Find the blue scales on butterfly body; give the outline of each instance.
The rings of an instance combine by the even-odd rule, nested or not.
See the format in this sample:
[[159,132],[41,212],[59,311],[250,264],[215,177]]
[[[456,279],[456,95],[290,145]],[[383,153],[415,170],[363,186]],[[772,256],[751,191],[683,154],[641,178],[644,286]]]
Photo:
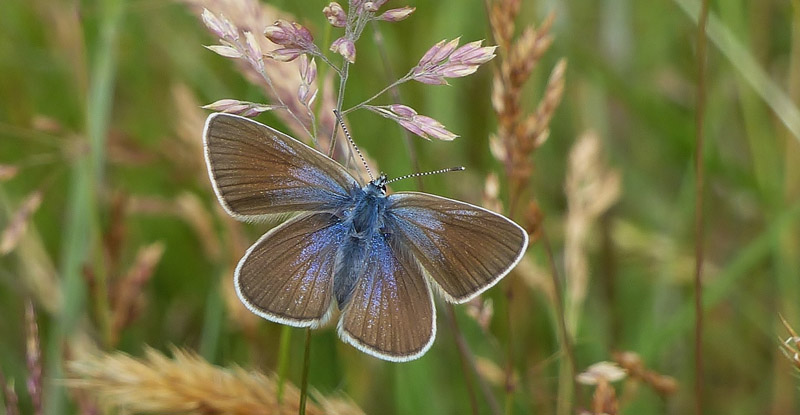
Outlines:
[[432,291],[438,291],[447,302],[464,303],[494,285],[520,261],[528,245],[528,234],[513,221],[481,207],[422,192],[398,192],[386,195],[387,178],[383,175],[363,185],[335,160],[276,130],[241,116],[217,113],[208,117],[203,136],[209,177],[219,201],[227,213],[240,220],[253,222],[296,213],[292,218],[268,231],[247,250],[234,271],[234,285],[241,302],[252,312],[268,320],[297,327],[319,327],[325,325],[337,308],[341,312],[337,329],[341,338],[361,351],[389,361],[406,361],[418,358],[430,348],[435,337],[436,323]]
[[334,292],[339,310],[343,310],[353,293],[358,277],[362,275],[372,247],[383,241],[373,241],[373,239],[384,239],[388,237],[387,230],[384,226],[384,218],[387,203],[385,182],[387,181],[386,176],[382,174],[379,178],[372,181],[362,188],[354,187],[351,193],[352,199],[346,203],[347,207],[336,212],[336,216],[341,219],[348,234],[337,252],[334,279]]

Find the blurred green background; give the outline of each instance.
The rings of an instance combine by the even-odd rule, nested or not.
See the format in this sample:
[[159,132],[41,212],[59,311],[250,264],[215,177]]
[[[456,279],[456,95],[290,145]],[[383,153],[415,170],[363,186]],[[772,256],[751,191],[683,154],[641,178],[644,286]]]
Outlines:
[[[0,164],[18,169],[16,176],[0,180],[0,229],[5,229],[31,192],[42,191],[42,201],[14,250],[0,257],[0,366],[8,379],[15,379],[24,413],[32,405],[24,392],[25,367],[24,302],[31,297],[38,311],[48,389],[44,402],[50,413],[73,413],[73,404],[56,381],[69,341],[90,338],[101,347],[141,355],[145,345],[166,351],[171,344],[197,351],[212,363],[276,370],[281,326],[248,317],[231,302],[232,265],[268,225],[232,225],[218,209],[198,147],[205,113],[199,106],[227,97],[264,103],[262,88],[246,82],[232,61],[201,47],[215,43],[191,8],[180,2],[149,0],[115,1],[5,0],[0,10]],[[678,393],[663,399],[645,384],[615,383],[623,414],[687,414],[693,407],[694,144],[696,59],[694,42],[699,1],[539,1],[523,1],[517,26],[538,25],[554,11],[553,44],[537,65],[521,99],[527,112],[535,109],[554,64],[563,56],[568,62],[563,100],[550,125],[549,140],[535,152],[532,191],[541,208],[557,265],[563,277],[568,201],[564,190],[571,147],[584,132],[594,130],[602,142],[603,163],[622,177],[620,199],[587,226],[588,291],[573,344],[579,371],[624,349],[639,354],[648,368],[677,379]],[[711,1],[707,82],[706,138],[705,387],[704,398],[708,414],[800,414],[797,376],[777,346],[787,334],[778,321],[778,312],[800,327],[800,111],[800,1]],[[345,393],[368,413],[428,414],[469,413],[470,407],[453,334],[439,303],[437,342],[423,358],[404,365],[382,362],[341,344],[331,326],[313,333],[309,384],[324,394]],[[529,267],[511,275],[514,293],[509,337],[504,289],[495,287],[482,297],[494,300],[494,314],[487,332],[460,306],[455,307],[459,325],[474,355],[491,367],[505,368],[509,338],[518,382],[508,413],[554,413],[559,390],[559,345],[552,303],[537,285],[536,268],[548,269],[541,242],[528,251]],[[425,191],[480,204],[488,172],[504,173],[487,144],[497,125],[491,104],[492,64],[486,64],[476,75],[451,81],[451,87],[406,84],[401,89],[405,104],[440,121],[461,137],[451,143],[411,139],[422,171],[464,165],[468,172],[425,178]],[[485,6],[481,0],[410,2],[418,10],[405,22],[380,25],[393,71],[403,75],[435,41],[462,36],[463,41],[490,38]],[[402,131],[390,121],[361,110],[348,118],[357,143],[391,178],[414,171]],[[358,45],[358,59],[351,71],[344,107],[360,102],[390,82],[369,28]],[[321,11],[327,1],[269,1],[310,28],[323,50],[340,29],[328,29]],[[136,266],[139,249],[155,244],[150,250],[163,253],[150,278],[138,289],[117,284]],[[108,339],[107,310],[133,289],[135,314],[119,331],[119,339]],[[301,329],[291,329],[289,380],[299,385],[304,335]],[[587,409],[593,388],[580,386],[574,407]],[[257,119],[286,130],[272,114]],[[414,189],[415,180],[398,182],[394,190]],[[489,381],[502,405],[505,389]],[[480,413],[490,411],[479,392]],[[96,293],[118,293],[104,299]]]

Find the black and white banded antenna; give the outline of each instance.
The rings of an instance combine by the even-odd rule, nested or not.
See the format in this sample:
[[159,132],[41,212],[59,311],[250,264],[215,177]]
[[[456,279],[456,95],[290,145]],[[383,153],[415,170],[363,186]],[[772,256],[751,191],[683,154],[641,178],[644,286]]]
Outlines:
[[436,174],[451,172],[459,171],[463,171],[466,169],[462,166],[454,167],[443,169],[433,171],[410,174],[402,176],[389,180],[384,184],[390,184],[390,183],[405,179]]
[[333,111],[346,137],[349,141],[353,148],[360,158],[370,178],[370,181],[375,180],[368,165],[365,159],[352,138],[338,110],[334,109]]

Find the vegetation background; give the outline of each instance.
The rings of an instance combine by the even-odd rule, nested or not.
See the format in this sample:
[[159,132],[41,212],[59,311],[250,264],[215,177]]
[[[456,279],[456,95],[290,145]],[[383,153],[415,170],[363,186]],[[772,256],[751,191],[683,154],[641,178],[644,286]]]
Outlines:
[[[222,215],[208,181],[200,147],[205,104],[227,97],[265,103],[263,89],[248,82],[232,62],[201,47],[215,43],[198,18],[199,10],[181,2],[149,0],[4,0],[0,6],[0,223],[0,369],[18,397],[22,414],[37,411],[42,400],[45,413],[94,413],[93,398],[107,389],[68,390],[61,378],[91,374],[66,372],[63,365],[90,352],[119,350],[139,358],[150,348],[172,356],[171,346],[196,352],[208,363],[284,373],[290,383],[300,385],[305,331],[285,328],[248,315],[232,296],[232,268],[243,252],[269,226],[236,224]],[[547,140],[527,159],[533,175],[525,197],[536,203],[515,213],[544,218],[536,234],[545,233],[566,295],[565,310],[577,372],[626,350],[637,354],[651,377],[629,371],[626,378],[613,384],[621,414],[687,414],[694,409],[694,365],[695,133],[697,65],[695,39],[699,0],[538,1],[523,1],[515,31],[541,26],[552,12],[552,46],[537,60],[530,80],[520,92],[521,111],[536,112],[552,70],[563,57],[567,63],[561,103],[554,110]],[[800,2],[796,1],[710,1],[705,142],[705,300],[703,404],[707,414],[800,414],[796,361],[783,358],[780,344],[788,335],[778,316],[800,326]],[[331,327],[313,332],[309,381],[317,403],[324,397],[345,395],[365,413],[432,414],[493,411],[479,385],[484,383],[505,414],[593,412],[594,386],[579,384],[575,395],[569,395],[571,374],[559,332],[547,251],[540,237],[518,269],[482,298],[492,300],[493,314],[481,302],[455,307],[457,334],[439,302],[438,339],[421,359],[403,365],[379,361],[340,342]],[[424,178],[425,191],[476,203],[494,203],[492,187],[499,176],[499,197],[508,207],[508,186],[503,165],[490,150],[490,137],[499,127],[492,104],[493,76],[502,55],[470,77],[452,80],[450,87],[410,83],[400,87],[404,103],[438,120],[461,137],[451,142],[411,139],[412,157],[400,127],[367,111],[354,112],[348,119],[359,146],[391,177],[414,172],[414,156],[423,171],[464,164],[468,171]],[[376,46],[370,27],[358,45],[358,61],[352,68],[344,106],[354,105],[390,83],[380,49],[395,74],[404,74],[436,41],[462,36],[462,42],[492,38],[483,0],[390,2],[389,7],[416,6],[416,12],[404,22],[379,24],[385,44]],[[269,1],[311,29],[323,51],[340,30],[329,28],[321,11],[328,1]],[[36,311],[42,356],[31,351],[32,323],[24,318],[28,300]],[[464,337],[478,375],[463,365],[454,333]],[[131,396],[143,403],[151,396],[131,386]],[[287,130],[271,113],[257,119]],[[415,189],[416,180],[397,182],[395,190]],[[229,1],[191,1],[209,8]],[[29,377],[45,389],[25,388]]]

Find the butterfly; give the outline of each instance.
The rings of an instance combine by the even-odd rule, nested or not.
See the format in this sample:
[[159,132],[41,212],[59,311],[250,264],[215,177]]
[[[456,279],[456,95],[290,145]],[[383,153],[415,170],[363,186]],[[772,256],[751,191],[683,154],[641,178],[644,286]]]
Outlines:
[[253,222],[294,214],[290,219],[268,231],[248,249],[234,271],[235,293],[250,311],[270,321],[298,327],[319,327],[329,320],[335,306],[341,312],[337,330],[342,340],[367,354],[390,361],[408,361],[422,356],[434,342],[436,323],[432,290],[440,293],[448,303],[464,303],[494,285],[519,262],[527,247],[529,237],[523,228],[503,216],[475,205],[421,192],[397,192],[387,196],[387,178],[383,174],[363,185],[338,163],[314,149],[270,127],[244,117],[217,112],[208,117],[203,134],[205,157],[212,186],[225,211],[238,220]]

